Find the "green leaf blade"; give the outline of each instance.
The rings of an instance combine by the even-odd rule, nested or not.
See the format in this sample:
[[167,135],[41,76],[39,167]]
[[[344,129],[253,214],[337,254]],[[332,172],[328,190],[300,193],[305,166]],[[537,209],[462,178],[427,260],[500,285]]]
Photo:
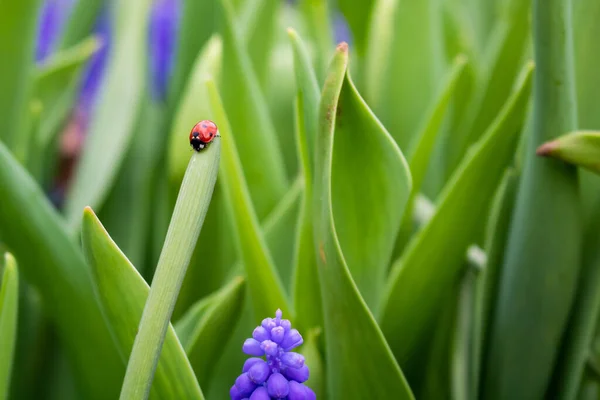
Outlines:
[[18,296],[18,273],[17,264],[13,256],[9,253],[5,253],[4,258],[4,265],[2,277],[0,280],[0,353],[2,356],[0,359],[0,399],[4,400],[8,397],[14,356],[17,330]]

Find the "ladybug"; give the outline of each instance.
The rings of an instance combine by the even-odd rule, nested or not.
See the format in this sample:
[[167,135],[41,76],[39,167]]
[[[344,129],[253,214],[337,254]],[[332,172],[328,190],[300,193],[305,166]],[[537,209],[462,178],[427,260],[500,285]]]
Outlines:
[[190,145],[191,145],[193,149],[199,152],[207,147],[207,146],[215,137],[219,137],[218,129],[215,123],[209,120],[204,120],[197,123],[192,129],[189,136]]

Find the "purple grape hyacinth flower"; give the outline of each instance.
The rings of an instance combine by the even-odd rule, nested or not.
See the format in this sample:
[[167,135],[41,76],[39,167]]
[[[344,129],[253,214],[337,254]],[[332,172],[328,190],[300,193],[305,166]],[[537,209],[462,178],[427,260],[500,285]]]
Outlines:
[[309,378],[309,370],[302,355],[291,351],[303,343],[303,338],[297,330],[292,328],[289,320],[282,319],[282,311],[278,309],[276,313],[276,318],[267,318],[253,331],[252,338],[247,339],[243,345],[243,352],[254,357],[250,358],[244,363],[241,374],[230,389],[231,400],[266,400],[277,399],[300,400],[316,400],[315,392],[303,383]]
[[36,62],[43,62],[54,50],[57,40],[60,36],[72,10],[75,0],[44,0],[38,25],[38,34],[36,52]]
[[173,66],[178,34],[178,28],[180,16],[180,0],[155,0],[151,9],[149,29],[149,51],[150,67],[151,89],[152,98],[157,101],[163,101],[167,98],[168,84],[171,77]]

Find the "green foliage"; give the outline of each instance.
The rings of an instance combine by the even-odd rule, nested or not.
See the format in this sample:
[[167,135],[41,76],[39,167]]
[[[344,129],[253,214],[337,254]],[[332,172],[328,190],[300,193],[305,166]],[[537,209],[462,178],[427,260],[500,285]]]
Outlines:
[[[600,391],[600,258],[598,237],[600,189],[598,36],[600,8],[598,0],[336,0],[161,0],[103,1],[0,0],[0,254],[6,255],[0,265],[0,398],[81,399],[219,399],[226,398],[246,359],[241,346],[260,322],[280,308],[305,341],[298,349],[310,370],[309,385],[320,399],[428,399],[597,398]],[[189,129],[205,118],[216,122],[220,136],[198,153],[189,147]],[[48,48],[48,57],[33,56]]]

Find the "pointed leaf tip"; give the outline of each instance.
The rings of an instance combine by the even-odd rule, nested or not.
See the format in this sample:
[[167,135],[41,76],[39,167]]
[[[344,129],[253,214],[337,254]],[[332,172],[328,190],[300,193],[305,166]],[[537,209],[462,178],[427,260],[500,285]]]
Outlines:
[[342,42],[338,44],[336,48],[336,51],[343,52],[345,53],[348,52],[348,44],[346,42]]
[[539,156],[544,156],[544,157],[552,155],[558,147],[558,143],[555,141],[550,141],[552,142],[547,142],[539,146],[536,150],[536,154]]

